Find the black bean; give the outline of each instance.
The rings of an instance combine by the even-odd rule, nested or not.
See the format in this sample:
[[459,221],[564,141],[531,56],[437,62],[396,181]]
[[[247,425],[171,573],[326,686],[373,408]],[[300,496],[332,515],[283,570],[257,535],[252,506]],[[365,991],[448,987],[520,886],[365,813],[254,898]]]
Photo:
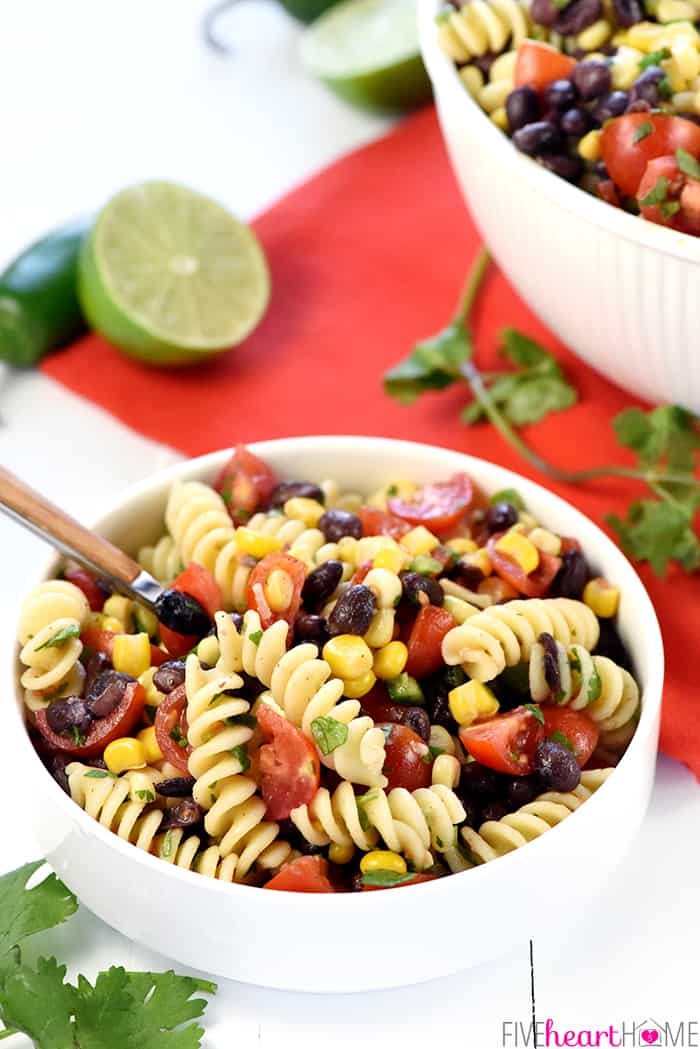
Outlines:
[[575,68],[573,74],[573,80],[583,100],[588,101],[595,99],[610,92],[612,82],[610,70],[606,62],[598,59],[589,59],[578,64]]
[[485,801],[495,800],[501,796],[503,788],[502,777],[489,768],[474,761],[463,765],[460,786],[460,790],[466,796]]
[[528,86],[522,86],[511,91],[506,100],[505,107],[511,134],[522,127],[535,122],[540,119],[540,102],[538,93]]
[[48,767],[51,774],[61,788],[68,794],[70,794],[70,788],[67,774],[66,773],[66,766],[74,760],[74,757],[61,754],[57,754],[51,757]]
[[598,122],[602,124],[609,120],[619,116],[625,113],[630,101],[630,97],[627,92],[618,90],[610,93],[602,98],[595,108],[595,116]]
[[129,675],[111,669],[103,672],[93,683],[86,696],[85,702],[90,716],[96,719],[106,717],[118,706],[124,696],[127,686],[136,680]]
[[567,79],[559,79],[552,82],[545,88],[544,96],[545,103],[555,109],[563,111],[572,107],[575,103],[578,97],[578,93],[572,81]]
[[505,800],[515,809],[532,802],[540,791],[540,787],[539,782],[536,776],[514,776],[509,779],[506,788]]
[[76,729],[82,734],[86,734],[92,723],[90,713],[82,698],[78,697],[69,697],[64,700],[59,700],[49,705],[46,709],[46,720],[52,731],[59,734]]
[[401,576],[402,588],[402,596],[414,605],[421,607],[426,602],[420,598],[424,594],[428,603],[438,606],[442,606],[444,598],[444,593],[439,583],[433,578],[414,572],[402,572]]
[[194,777],[187,777],[184,776],[165,779],[155,785],[156,792],[165,797],[177,797],[181,798],[190,797],[195,783]]
[[488,684],[496,696],[501,711],[511,710],[530,700],[529,677],[528,665],[522,663],[506,669],[502,674]]
[[644,20],[645,16],[643,5],[639,0],[613,0],[613,8],[617,22],[624,28],[628,28]]
[[321,531],[328,542],[336,542],[347,536],[357,539],[362,538],[362,523],[357,515],[349,511],[338,509],[329,509],[319,519],[317,526]]
[[321,564],[310,572],[305,581],[302,591],[302,599],[306,607],[314,610],[327,602],[336,589],[342,577],[343,571],[343,566],[341,562],[336,560],[330,560]]
[[329,638],[327,623],[326,619],[319,615],[302,613],[298,615],[294,625],[294,638],[297,643],[307,642],[315,644],[321,649]]
[[475,565],[471,565],[460,559],[457,563],[447,574],[450,578],[460,585],[471,591],[476,591],[485,577],[481,569]]
[[184,660],[168,660],[162,664],[156,671],[153,677],[153,682],[156,688],[161,692],[165,694],[169,694],[177,687],[183,684],[185,680],[185,664]]
[[594,122],[591,114],[586,110],[580,107],[574,107],[564,112],[561,118],[560,125],[564,134],[577,138],[583,137],[588,131],[592,129]]
[[542,632],[538,638],[543,647],[544,651],[544,677],[553,695],[556,697],[561,689],[561,679],[557,644],[553,636],[546,632]]
[[374,593],[366,586],[360,584],[347,588],[341,595],[328,619],[328,629],[331,636],[346,634],[364,635],[368,629],[376,609],[376,599]]
[[211,625],[211,620],[208,614],[196,600],[188,595],[171,589],[162,592],[155,602],[157,615],[160,622],[169,629],[186,636],[202,638],[209,632]]
[[199,826],[203,819],[204,813],[201,807],[191,798],[185,798],[174,807],[165,809],[163,819],[160,825],[160,830],[175,829],[190,830]]
[[459,785],[455,791],[459,798],[465,811],[465,818],[462,824],[473,828],[478,827],[481,821],[480,816],[480,810],[478,805],[472,800],[468,798],[460,796]]
[[326,500],[322,489],[316,484],[306,481],[297,481],[292,480],[280,482],[271,494],[268,504],[269,508],[281,508],[287,500],[297,497],[313,499],[323,504]]
[[590,576],[588,565],[585,557],[581,551],[573,549],[563,554],[561,566],[552,583],[551,595],[579,600],[582,596],[583,590]]
[[580,769],[575,756],[566,746],[552,741],[544,741],[539,744],[535,753],[535,766],[542,786],[547,790],[566,792],[574,790],[580,784]]
[[85,689],[86,696],[90,693],[92,687],[95,681],[103,672],[111,667],[111,661],[105,654],[99,651],[95,651],[90,658],[87,664],[86,670]]
[[548,151],[555,151],[560,144],[560,133],[551,121],[537,121],[519,128],[513,135],[513,143],[519,151],[531,156],[535,156]]
[[533,21],[538,24],[543,26],[552,27],[559,17],[560,9],[552,0],[532,0],[530,11]]
[[243,615],[237,612],[230,612],[229,617],[237,630],[240,634],[243,626]]
[[497,57],[499,57],[498,53],[492,52],[488,52],[483,55],[478,56],[470,60],[470,64],[475,65],[481,72],[486,80],[489,79],[491,68]]
[[[447,690],[437,690],[430,695],[426,695],[426,706],[431,723],[445,728],[452,733],[456,732],[458,727],[450,711]],[[423,683],[424,695],[426,692],[425,683]]]
[[513,504],[503,501],[494,504],[489,507],[486,516],[486,526],[490,534],[507,530],[518,522],[519,515],[517,508]]
[[490,821],[498,821],[508,814],[512,810],[506,801],[494,801],[487,804],[482,808],[481,817],[483,822]]
[[426,743],[430,740],[430,719],[426,711],[419,707],[411,707],[406,709],[401,718],[401,724],[409,728],[413,731]]
[[575,155],[561,154],[544,155],[541,159],[542,165],[559,177],[563,178],[571,182],[576,182],[580,177],[583,171],[583,164],[581,158]]
[[602,0],[573,0],[560,11],[556,20],[553,25],[555,31],[566,36],[577,35],[590,26],[600,18],[602,13]]
[[280,837],[291,844],[294,849],[305,855],[316,855],[322,853],[322,848],[312,844],[307,841],[290,818],[287,818],[276,821],[280,828]]
[[643,72],[633,84],[630,90],[630,100],[632,104],[642,101],[647,103],[651,106],[656,106],[660,100],[659,85],[666,77],[666,72],[659,67],[650,67]]

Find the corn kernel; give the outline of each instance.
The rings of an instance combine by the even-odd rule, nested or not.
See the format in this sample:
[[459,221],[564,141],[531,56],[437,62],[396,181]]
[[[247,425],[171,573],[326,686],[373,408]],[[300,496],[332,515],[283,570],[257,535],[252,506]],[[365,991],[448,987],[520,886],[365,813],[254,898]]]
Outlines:
[[150,726],[138,732],[137,738],[143,745],[145,753],[145,759],[148,764],[152,764],[163,759],[163,754],[157,740],[154,726]]
[[561,541],[560,537],[546,529],[540,527],[536,527],[529,533],[528,538],[540,551],[553,556],[559,556],[561,549]]
[[455,756],[447,754],[440,754],[435,759],[432,769],[432,785],[444,785],[450,789],[454,789],[458,785],[461,774],[461,766],[459,761]]
[[460,726],[470,724],[478,717],[495,714],[499,708],[498,702],[492,691],[480,682],[476,681],[469,681],[448,692],[448,702],[452,715]]
[[504,106],[501,106],[490,113],[490,119],[500,130],[508,132],[510,125],[506,110]]
[[215,666],[219,659],[221,654],[218,639],[216,635],[212,635],[202,639],[196,647],[196,652],[200,661],[210,666]]
[[280,549],[283,544],[277,537],[258,534],[249,528],[242,526],[237,529],[235,534],[236,548],[239,554],[245,554],[259,559]]
[[392,641],[381,648],[375,654],[373,668],[375,675],[382,680],[389,680],[400,675],[405,668],[408,656],[408,648],[402,641]]
[[90,616],[88,620],[89,625],[95,626],[99,629],[113,633],[123,633],[123,625],[121,621],[115,617],[111,616],[107,616],[100,613],[95,613]]
[[285,515],[290,518],[301,521],[310,528],[314,528],[325,512],[325,508],[321,503],[314,499],[302,497],[293,497],[286,501],[283,508]]
[[370,626],[364,636],[364,639],[371,649],[380,649],[389,644],[392,640],[394,632],[395,618],[395,613],[393,609],[380,608],[373,616],[371,621]]
[[264,588],[266,598],[270,608],[274,612],[282,612],[289,608],[293,597],[294,585],[289,574],[282,569],[274,569],[267,578]]
[[583,602],[600,618],[611,618],[615,616],[618,610],[620,597],[620,592],[618,588],[612,585],[605,579],[600,576],[589,581],[586,585],[583,592]]
[[517,563],[527,576],[536,569],[539,564],[540,558],[538,548],[526,537],[516,532],[508,532],[497,541],[494,548]]
[[659,0],[657,11],[658,22],[667,23],[686,20],[692,22],[696,17],[696,12],[694,6],[686,0]]
[[331,668],[333,675],[347,681],[364,677],[371,670],[373,659],[371,650],[363,638],[350,634],[344,634],[331,638],[323,647],[323,657]]
[[[374,561],[379,552],[385,549],[393,549],[397,545],[394,539],[388,536],[379,535],[364,537],[358,540],[352,540],[353,545],[352,552],[352,559],[357,567],[367,561]],[[339,544],[339,548],[343,559],[351,560],[342,552],[342,546],[346,539],[342,539]]]
[[463,560],[468,565],[478,568],[484,576],[491,575],[493,568],[488,552],[485,548],[481,548],[473,553],[464,555]]
[[446,546],[455,553],[459,555],[462,555],[476,552],[479,548],[477,543],[471,539],[458,537],[447,541]]
[[661,63],[662,68],[669,80],[671,91],[675,94],[684,90],[687,85],[687,79],[682,73],[678,63],[674,57]]
[[432,724],[430,730],[429,745],[431,749],[449,755],[456,755],[457,751],[457,747],[454,739],[450,734],[447,729],[440,725]]
[[600,143],[600,130],[594,129],[583,136],[578,143],[577,150],[579,154],[583,159],[594,162],[600,159],[601,152]]
[[377,680],[373,670],[370,670],[360,677],[344,681],[344,689],[343,694],[346,698],[355,699],[359,699],[367,694],[374,686]]
[[329,847],[328,854],[328,858],[332,863],[339,864],[347,864],[353,859],[355,850],[352,844],[348,845],[334,843]]
[[105,602],[103,609],[103,615],[113,617],[121,623],[121,633],[129,633],[133,632],[133,620],[132,616],[134,608],[133,602],[129,599],[118,594],[112,594]]
[[407,866],[404,858],[397,853],[387,850],[374,850],[365,854],[360,863],[360,870],[364,873],[381,870],[384,871],[390,871],[397,874],[405,874],[407,871]]
[[154,666],[152,666],[139,676],[138,680],[144,689],[146,697],[146,703],[151,706],[158,706],[165,695],[158,690],[153,681],[154,676],[158,668]]
[[128,778],[129,782],[129,794],[130,800],[143,804],[148,804],[156,801],[156,795],[152,778],[147,772],[136,771],[131,773]]
[[112,658],[113,667],[117,671],[128,674],[137,679],[150,667],[151,657],[150,639],[146,633],[132,634],[125,634],[121,633],[114,638]]
[[471,96],[476,98],[484,83],[484,79],[483,75],[477,66],[472,65],[468,65],[459,70],[459,76],[466,89]]
[[577,39],[577,47],[587,52],[597,51],[601,47],[607,42],[611,34],[611,27],[605,18],[601,18],[579,33]]
[[499,81],[492,81],[486,84],[479,92],[477,98],[479,104],[489,115],[499,108],[503,107],[508,96],[513,88],[513,82],[510,80],[503,80]]
[[428,530],[424,526],[420,525],[410,531],[400,538],[400,545],[405,549],[414,557],[429,553],[439,545],[439,539]]
[[445,594],[443,601],[443,608],[450,613],[459,625],[463,623],[473,615],[479,612],[481,609],[460,598],[450,594]]
[[108,744],[103,753],[103,759],[109,771],[116,775],[132,769],[144,768],[146,764],[146,750],[144,745],[139,739],[128,737],[121,737]]
[[621,46],[611,61],[610,68],[613,88],[617,90],[629,90],[639,75],[639,63],[644,56],[646,45],[642,51],[637,46]]
[[405,565],[407,560],[407,555],[396,545],[394,548],[388,547],[380,550],[374,559],[374,567],[378,569],[384,569],[397,574]]

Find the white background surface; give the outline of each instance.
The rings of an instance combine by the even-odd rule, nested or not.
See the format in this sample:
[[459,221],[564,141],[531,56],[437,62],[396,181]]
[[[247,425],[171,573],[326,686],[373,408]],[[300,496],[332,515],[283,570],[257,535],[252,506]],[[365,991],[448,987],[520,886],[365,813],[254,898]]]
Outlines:
[[[198,0],[43,0],[25,0],[4,7],[0,16],[0,91],[2,114],[0,264],[53,224],[92,208],[128,181],[160,175],[176,178],[216,195],[242,216],[250,216],[336,156],[381,134],[387,123],[347,108],[305,77],[297,62],[298,29],[271,0],[250,0],[220,23],[238,44],[236,57],[227,61],[203,49],[197,32],[204,5]],[[538,1018],[553,1016],[560,1027],[604,1027],[654,1018],[660,1022],[697,1019],[700,838],[700,790],[688,771],[662,758],[651,812],[632,852],[622,863],[596,913],[583,915],[577,935],[560,934],[561,914],[543,914],[535,947]],[[282,1046],[423,1045],[438,1042],[474,1049],[499,1046],[502,1020],[529,1022],[529,968],[526,945],[505,944],[502,961],[414,989],[350,997],[283,994],[224,982],[208,1013],[208,1049],[242,1045]],[[79,516],[96,517],[101,503],[119,488],[176,458],[173,452],[140,437],[40,375],[0,375],[0,460]],[[169,961],[137,947],[82,910],[68,925],[47,937],[42,946],[89,975],[113,962],[135,968],[166,968]],[[0,610],[6,646],[11,643],[13,611],[36,561],[45,557],[45,547],[4,520],[0,520],[2,563]],[[0,871],[35,857],[38,851],[10,796],[32,791],[26,771],[13,766],[13,754],[3,753],[0,776],[5,795]],[[450,928],[435,928],[435,937],[450,937]],[[480,906],[465,893],[464,909]]]

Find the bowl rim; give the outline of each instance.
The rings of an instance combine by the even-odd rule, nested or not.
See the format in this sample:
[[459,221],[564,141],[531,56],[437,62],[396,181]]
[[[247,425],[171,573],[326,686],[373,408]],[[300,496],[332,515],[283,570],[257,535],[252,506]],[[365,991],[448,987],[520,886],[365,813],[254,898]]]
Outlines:
[[[263,457],[280,449],[312,453],[319,446],[335,451],[337,455],[356,453],[358,442],[369,443],[374,454],[383,456],[398,448],[426,450],[452,458],[450,468],[459,461],[467,474],[473,464],[499,474],[498,487],[519,487],[528,503],[528,491],[533,491],[571,517],[573,527],[581,520],[595,532],[599,550],[605,550],[618,561],[625,592],[631,591],[648,624],[649,678],[646,685],[640,720],[618,768],[643,748],[647,736],[652,733],[661,706],[664,669],[664,653],[661,632],[651,599],[629,560],[597,524],[571,504],[539,483],[498,464],[463,452],[430,444],[389,438],[345,435],[318,435],[251,442],[247,445],[253,453]],[[83,833],[96,836],[108,848],[113,848],[136,865],[144,864],[154,872],[175,880],[185,892],[188,885],[200,892],[220,894],[223,900],[262,901],[260,887],[220,881],[178,867],[135,847],[93,819],[63,791],[37,756],[25,726],[17,663],[18,645],[13,645],[11,671],[15,698],[9,718],[10,744],[15,743],[27,757],[28,768],[34,765],[46,788],[54,792],[54,803],[64,808],[66,816]],[[227,448],[171,464],[134,483],[106,503],[92,519],[92,527],[98,526],[106,517],[152,491],[191,474],[214,473],[234,449]],[[294,897],[294,906],[312,914],[312,908],[335,906],[346,907],[361,906],[353,899],[366,894],[354,893],[312,894],[279,891],[265,898],[270,906],[286,906]],[[454,879],[468,874],[472,879],[487,878],[490,864],[485,863],[462,872],[404,888],[423,893],[426,900],[429,893],[444,892]],[[536,849],[551,848],[551,834],[546,834],[528,843],[528,849],[517,849],[499,858],[500,872],[508,862],[517,870],[516,865],[534,860]],[[59,557],[53,553],[28,580],[28,589],[51,576]],[[586,811],[591,812],[590,805],[599,806],[601,792],[609,792],[612,776],[587,800]],[[368,900],[362,906],[369,907],[400,906],[400,901]],[[570,831],[571,819],[551,829],[559,832],[558,842]]]
[[700,264],[700,239],[641,219],[606,203],[551,172],[515,149],[510,138],[492,123],[462,84],[455,64],[439,47],[434,17],[444,5],[443,0],[418,0],[417,17],[421,53],[434,88],[438,109],[441,95],[450,96],[454,105],[462,108],[465,121],[471,119],[480,121],[480,135],[485,136],[489,149],[499,162],[540,196],[551,199],[563,209],[592,224],[625,240],[691,263]]

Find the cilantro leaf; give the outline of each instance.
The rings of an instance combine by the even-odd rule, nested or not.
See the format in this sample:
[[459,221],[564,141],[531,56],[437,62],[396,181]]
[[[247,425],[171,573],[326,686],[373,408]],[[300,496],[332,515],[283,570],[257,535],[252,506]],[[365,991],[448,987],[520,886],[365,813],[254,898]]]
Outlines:
[[[664,575],[670,561],[676,560],[690,573],[700,568],[700,544],[692,526],[692,516],[676,505],[667,502],[645,499],[632,503],[624,520],[615,514],[607,515],[606,520],[617,533],[622,547],[633,560],[648,560],[657,575]],[[695,492],[695,506],[700,502],[700,492]]]
[[637,144],[650,135],[653,134],[654,128],[650,121],[646,121],[637,127],[633,135],[633,143]]
[[58,647],[69,640],[79,637],[80,633],[80,627],[78,623],[75,623],[62,628],[55,634],[36,649],[37,652],[47,648]]
[[382,887],[384,888],[397,886],[412,880],[415,876],[413,873],[400,874],[396,872],[388,870],[372,870],[364,873],[362,877],[362,883],[366,886]]
[[700,438],[694,417],[680,406],[668,405],[645,412],[638,408],[627,409],[613,419],[613,425],[618,441],[635,452],[643,465],[654,466],[661,460],[667,461],[668,468],[677,471],[694,471],[694,453],[700,450]]
[[700,179],[700,164],[696,158],[683,149],[680,148],[676,150],[676,160],[681,171],[693,179]]
[[0,958],[27,937],[55,926],[67,920],[77,909],[77,899],[53,873],[30,889],[25,888],[32,875],[44,865],[44,861],[39,859],[0,877]]
[[554,730],[547,738],[547,740],[563,746],[573,753],[575,753],[575,748],[567,736],[558,730]]
[[536,719],[536,720],[542,724],[544,724],[544,716],[543,712],[541,708],[538,704],[532,703],[526,703],[525,707]]
[[664,176],[660,176],[651,191],[643,198],[639,202],[641,207],[650,206],[660,204],[666,201],[669,187],[668,179]]
[[347,725],[329,716],[318,716],[311,722],[311,730],[313,738],[322,754],[326,756],[346,742],[348,737],[348,729]]
[[592,703],[599,699],[602,693],[602,681],[600,675],[597,670],[589,678],[587,690],[587,704]]
[[35,968],[26,964],[17,965],[14,971],[5,976],[0,994],[0,1013],[5,1026],[27,1034],[33,1041],[37,1049],[74,1049],[75,1044],[72,1017],[75,1008],[76,992],[74,987],[65,983],[66,966],[58,964],[55,958],[39,958]]
[[643,71],[652,66],[659,66],[661,62],[672,57],[671,50],[667,47],[662,48],[651,52],[644,56],[639,62],[639,70]]
[[435,336],[417,343],[409,356],[384,374],[384,392],[405,404],[410,404],[427,391],[444,389],[460,378],[460,366],[472,357],[472,342],[462,323],[452,322]]

